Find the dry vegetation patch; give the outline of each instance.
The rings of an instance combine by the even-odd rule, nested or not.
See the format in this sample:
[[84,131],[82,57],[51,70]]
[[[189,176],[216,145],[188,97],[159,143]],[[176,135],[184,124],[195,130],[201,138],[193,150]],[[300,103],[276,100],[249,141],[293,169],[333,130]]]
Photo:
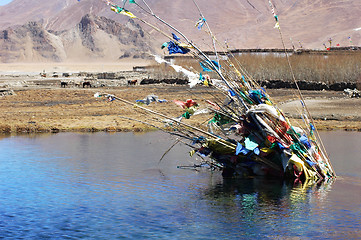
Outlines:
[[[126,105],[116,101],[109,102],[103,98],[94,98],[94,93],[102,89],[63,89],[59,88],[49,89],[34,89],[15,91],[16,95],[2,97],[0,103],[0,132],[47,132],[70,131],[143,131],[155,128],[131,119],[135,119],[154,124],[153,117],[136,107],[135,100],[142,99],[151,94],[157,95],[161,99],[166,99],[167,103],[152,103],[145,107],[171,117],[178,117],[186,111],[172,102],[175,99],[183,101],[190,99],[197,101],[202,107],[206,107],[205,99],[213,101],[215,97],[224,98],[219,93],[203,87],[190,88],[185,86],[150,85],[148,86],[124,87],[108,90],[109,93],[134,102],[133,106]],[[347,99],[342,93],[330,91],[317,92],[313,91],[304,91],[305,99],[317,99],[326,102],[328,107],[310,103],[310,110],[319,123],[319,129],[346,129],[361,130],[361,99]],[[291,99],[298,99],[293,90],[275,90],[271,89],[269,93],[282,109],[283,104],[289,104]],[[213,115],[205,114],[189,119],[184,119],[184,121],[201,128]],[[289,115],[297,114],[297,108],[290,105],[286,109]],[[331,118],[332,114],[340,118]],[[322,116],[327,116],[324,120]]]

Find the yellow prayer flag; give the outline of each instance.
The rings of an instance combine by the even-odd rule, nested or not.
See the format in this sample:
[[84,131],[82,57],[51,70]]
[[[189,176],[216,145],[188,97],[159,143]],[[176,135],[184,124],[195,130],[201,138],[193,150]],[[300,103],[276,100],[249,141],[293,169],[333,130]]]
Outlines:
[[132,13],[126,10],[124,10],[120,13],[127,16],[131,18],[136,18],[136,16]]
[[180,47],[189,49],[190,48],[194,48],[192,46],[184,43],[179,43],[178,46],[180,46]]
[[136,18],[136,16],[132,13],[129,11],[125,9],[121,8],[120,9],[112,6],[111,9],[113,11],[119,14],[125,15],[131,18]]
[[189,152],[190,156],[192,157],[194,155],[196,151],[194,150],[193,150]]

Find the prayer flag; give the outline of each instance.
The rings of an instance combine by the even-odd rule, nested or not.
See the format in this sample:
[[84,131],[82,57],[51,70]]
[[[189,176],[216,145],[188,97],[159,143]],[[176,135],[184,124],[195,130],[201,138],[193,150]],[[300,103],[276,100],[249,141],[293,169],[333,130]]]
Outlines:
[[173,39],[177,41],[180,41],[180,39],[176,34],[172,33]]

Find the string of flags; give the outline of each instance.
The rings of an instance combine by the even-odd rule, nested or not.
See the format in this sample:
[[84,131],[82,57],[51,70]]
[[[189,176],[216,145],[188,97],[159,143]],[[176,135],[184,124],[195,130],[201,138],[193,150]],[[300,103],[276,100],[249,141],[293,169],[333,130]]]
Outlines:
[[[326,50],[329,50],[327,51],[331,50],[332,46],[332,43],[335,41],[331,38],[330,38],[327,40],[328,44],[327,46],[325,43],[322,44]],[[353,44],[351,36],[349,36],[348,35],[347,40],[351,46]],[[338,43],[334,46],[339,47],[342,45],[339,43]]]
[[276,23],[274,27],[275,28],[281,29],[280,28],[278,16],[275,12],[274,6],[270,0],[269,1],[269,5],[271,9],[271,11],[275,19]]

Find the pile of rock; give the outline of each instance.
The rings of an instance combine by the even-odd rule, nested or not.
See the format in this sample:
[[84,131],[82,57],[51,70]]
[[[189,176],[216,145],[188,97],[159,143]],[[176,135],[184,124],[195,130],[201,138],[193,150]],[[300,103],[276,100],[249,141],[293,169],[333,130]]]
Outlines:
[[360,91],[357,89],[356,88],[352,90],[353,89],[346,88],[348,89],[344,89],[344,95],[345,93],[348,97],[353,98],[360,98],[361,96],[361,91]]

